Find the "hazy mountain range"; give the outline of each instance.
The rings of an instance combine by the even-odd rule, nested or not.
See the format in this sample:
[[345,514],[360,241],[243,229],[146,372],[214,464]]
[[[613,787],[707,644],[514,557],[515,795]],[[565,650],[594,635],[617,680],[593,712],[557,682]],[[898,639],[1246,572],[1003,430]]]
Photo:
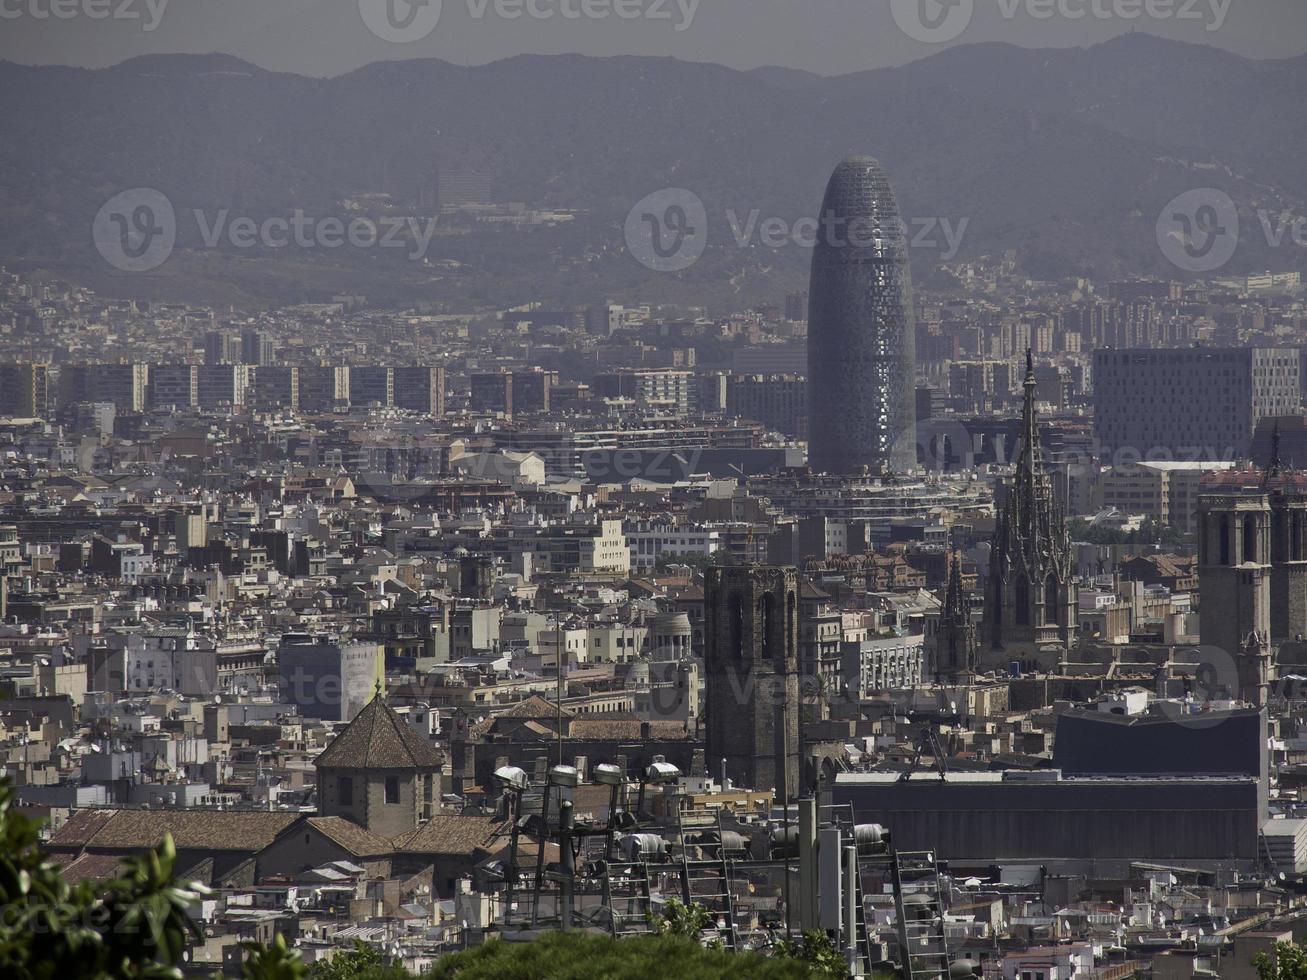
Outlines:
[[[1034,50],[991,44],[955,48],[903,67],[830,78],[778,68],[749,71],[656,58],[521,57],[470,69],[434,60],[379,63],[331,80],[279,74],[221,55],[144,57],[102,70],[0,65],[0,262],[20,271],[47,270],[115,293],[234,302],[272,302],[360,292],[381,303],[508,304],[539,298],[570,304],[633,296],[717,305],[779,299],[806,282],[807,248],[735,245],[728,216],[795,219],[816,213],[830,169],[846,154],[871,153],[887,167],[904,211],[931,246],[913,250],[916,278],[928,282],[949,243],[932,218],[963,229],[959,260],[1014,249],[1031,275],[1148,273],[1176,275],[1155,244],[1155,222],[1165,203],[1191,187],[1220,187],[1238,202],[1245,232],[1229,271],[1304,267],[1307,247],[1267,244],[1255,212],[1307,214],[1307,58],[1256,62],[1216,49],[1135,34],[1088,49]],[[313,215],[419,214],[418,191],[437,168],[491,175],[496,200],[581,212],[565,227],[512,230],[442,224],[421,264],[402,249],[210,249],[180,221],[178,247],[167,263],[148,275],[123,276],[102,261],[92,245],[91,222],[106,199],[127,188],[152,187],[166,194],[179,212],[262,218],[301,208]],[[633,203],[666,186],[688,188],[706,202],[712,243],[703,259],[687,272],[660,275],[637,264],[623,248],[622,224]]]

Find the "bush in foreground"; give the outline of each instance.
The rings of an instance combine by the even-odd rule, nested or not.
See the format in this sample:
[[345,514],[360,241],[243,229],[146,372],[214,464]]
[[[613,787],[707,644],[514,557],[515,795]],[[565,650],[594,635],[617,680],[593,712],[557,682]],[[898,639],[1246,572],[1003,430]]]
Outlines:
[[1307,948],[1289,942],[1275,942],[1273,957],[1264,952],[1259,952],[1252,962],[1261,980],[1307,980]]
[[[123,860],[119,875],[108,882],[70,886],[40,847],[37,824],[14,810],[12,788],[0,779],[0,917],[0,976],[7,980],[108,980],[112,978],[181,980],[184,948],[200,934],[188,912],[207,890],[200,884],[182,885],[175,880],[176,851],[168,836],[152,851]],[[529,943],[494,941],[478,948],[442,957],[424,978],[566,980],[588,978],[759,978],[763,980],[803,980],[843,975],[842,964],[823,936],[805,936],[802,943],[779,943],[776,958],[704,948],[695,940],[709,917],[701,907],[672,902],[667,916],[654,921],[657,934],[620,940],[582,932],[552,933]],[[407,980],[409,973],[374,950],[358,945],[310,968],[280,934],[268,945],[245,943],[244,980]]]
[[573,932],[549,934],[529,943],[494,941],[478,948],[441,957],[428,977],[438,980],[577,980],[605,977],[614,980],[644,980],[653,976],[681,980],[718,980],[722,978],[745,978],[765,980],[804,980],[829,974],[815,972],[808,964],[797,959],[769,958],[753,953],[732,953],[704,948],[692,940],[670,934],[614,939],[608,936]]
[[14,809],[12,788],[6,781],[0,786],[0,976],[17,980],[73,980],[77,978],[181,978],[179,966],[187,942],[199,934],[187,911],[206,891],[199,885],[184,886],[174,880],[176,852],[169,836],[153,851],[123,860],[119,875],[106,883],[69,885],[39,845],[38,824]]

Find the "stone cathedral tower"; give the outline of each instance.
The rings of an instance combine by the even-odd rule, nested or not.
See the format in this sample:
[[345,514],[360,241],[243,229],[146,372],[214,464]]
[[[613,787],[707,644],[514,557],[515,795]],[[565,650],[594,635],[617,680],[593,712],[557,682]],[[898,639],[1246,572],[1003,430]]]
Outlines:
[[1203,481],[1198,506],[1200,604],[1199,611],[1201,642],[1223,666],[1234,662],[1240,697],[1256,705],[1265,705],[1276,670],[1274,650],[1307,632],[1307,474],[1281,465],[1277,432],[1270,463],[1265,471],[1242,469],[1209,474]]
[[962,555],[954,555],[951,559],[945,599],[935,640],[935,677],[941,683],[966,683],[975,676],[979,643],[976,626],[972,621],[970,609],[961,575]]
[[738,784],[758,790],[775,789],[777,798],[796,799],[800,780],[800,727],[798,571],[790,567],[751,566],[709,568],[705,584],[705,670],[706,716],[705,747],[709,770],[716,776],[724,758],[727,777]]
[[1062,506],[1045,469],[1036,413],[1036,382],[1032,355],[1028,350],[1020,447],[1014,476],[1000,510],[992,549],[986,595],[985,626],[990,648],[989,662],[1044,659],[1040,654],[1052,650],[1066,651],[1072,645],[1078,628],[1078,587],[1074,580],[1071,547]]
[[1271,600],[1270,640],[1274,644],[1297,640],[1307,634],[1307,473],[1285,466],[1281,458],[1281,441],[1278,421],[1273,430],[1271,455],[1264,478],[1272,514],[1269,560],[1271,565]]

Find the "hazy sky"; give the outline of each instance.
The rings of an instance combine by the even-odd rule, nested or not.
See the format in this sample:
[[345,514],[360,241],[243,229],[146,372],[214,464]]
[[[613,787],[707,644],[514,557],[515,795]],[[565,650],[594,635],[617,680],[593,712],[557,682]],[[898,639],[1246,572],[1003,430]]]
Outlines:
[[226,52],[267,68],[312,75],[336,75],[377,60],[433,56],[457,63],[477,64],[523,53],[641,54],[721,63],[741,68],[778,64],[832,75],[915,60],[951,44],[990,41],[1054,47],[1084,46],[1133,30],[1218,46],[1261,59],[1307,53],[1307,0],[418,0],[412,7],[407,0],[0,0],[0,58],[24,63],[105,66],[142,53]]

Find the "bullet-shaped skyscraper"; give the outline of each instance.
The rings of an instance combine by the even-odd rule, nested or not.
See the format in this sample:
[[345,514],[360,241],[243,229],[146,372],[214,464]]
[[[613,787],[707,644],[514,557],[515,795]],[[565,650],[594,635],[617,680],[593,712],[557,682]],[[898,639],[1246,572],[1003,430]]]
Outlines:
[[865,467],[904,471],[916,465],[915,424],[915,336],[905,230],[886,175],[875,158],[851,157],[840,164],[830,179],[822,206],[812,262],[809,298],[809,462],[817,472],[846,473]]

